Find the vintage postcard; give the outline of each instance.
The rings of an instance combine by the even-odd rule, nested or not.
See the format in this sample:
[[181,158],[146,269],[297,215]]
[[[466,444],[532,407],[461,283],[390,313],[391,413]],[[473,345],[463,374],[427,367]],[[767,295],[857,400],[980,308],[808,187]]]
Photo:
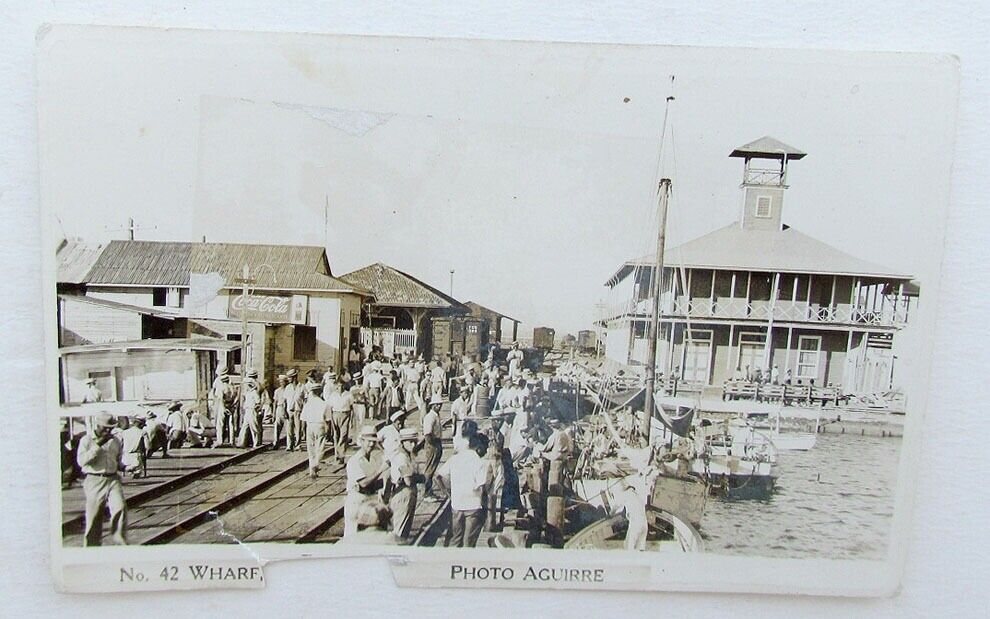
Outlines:
[[58,588],[75,592],[264,586],[266,562],[379,554],[401,585],[731,591],[861,596],[889,595],[899,583],[925,409],[954,136],[958,72],[955,58],[929,55],[637,46],[54,26],[39,33],[39,103],[53,568]]

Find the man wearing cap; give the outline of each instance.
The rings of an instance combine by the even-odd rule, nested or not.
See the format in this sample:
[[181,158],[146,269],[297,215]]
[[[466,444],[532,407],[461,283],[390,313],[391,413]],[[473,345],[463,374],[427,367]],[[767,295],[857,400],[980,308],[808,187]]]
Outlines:
[[391,459],[391,457],[401,449],[400,440],[399,435],[405,424],[405,412],[400,410],[393,413],[389,419],[390,423],[381,428],[378,433],[386,459]]
[[359,449],[348,461],[346,467],[346,485],[347,493],[344,506],[344,528],[343,537],[347,538],[358,532],[358,515],[364,503],[377,503],[376,491],[381,487],[382,478],[388,470],[380,454],[374,453],[379,439],[372,424],[362,427],[358,437],[359,441]]
[[273,439],[272,448],[277,448],[280,440],[285,439],[287,449],[290,445],[287,431],[288,417],[287,404],[284,395],[288,380],[287,376],[283,374],[279,374],[276,379],[277,385],[272,397],[273,407]]
[[403,542],[407,541],[410,533],[417,500],[418,490],[417,484],[424,479],[413,454],[418,442],[418,432],[412,428],[403,428],[399,433],[400,449],[393,454],[389,460],[392,491],[389,501],[389,507],[392,512],[392,522],[391,529],[396,541]]
[[382,389],[385,378],[381,371],[379,361],[373,360],[366,365],[363,375],[362,384],[365,390],[370,416],[377,419],[383,418],[386,415],[382,408]]
[[318,473],[324,450],[327,433],[327,405],[320,395],[322,388],[319,383],[308,384],[309,395],[302,408],[301,419],[306,425],[306,443],[309,466],[309,476],[315,478]]
[[302,408],[301,397],[302,386],[298,382],[298,369],[292,368],[286,373],[287,381],[283,391],[283,398],[285,403],[287,424],[286,431],[286,451],[291,451],[300,448],[302,441],[301,412]]
[[122,446],[120,440],[112,435],[114,424],[112,416],[107,413],[100,413],[93,421],[93,430],[81,438],[77,454],[77,462],[85,476],[83,486],[85,497],[85,525],[84,546],[100,546],[102,542],[104,510],[109,509],[111,535],[117,544],[126,545],[126,504],[123,493],[119,472],[123,468],[122,459]]
[[181,448],[185,442],[188,425],[188,421],[185,415],[182,411],[182,404],[178,401],[172,401],[167,408],[168,412],[165,418],[164,424],[167,434],[167,438],[168,448]]
[[439,414],[444,401],[440,393],[434,393],[431,397],[428,410],[422,418],[424,466],[423,473],[425,478],[424,490],[427,495],[432,495],[433,478],[442,458],[442,428]]
[[349,436],[353,404],[353,398],[350,391],[344,389],[340,380],[336,378],[329,384],[329,392],[325,387],[324,394],[327,407],[330,413],[329,435],[334,447],[334,459],[343,464],[346,450],[349,443]]

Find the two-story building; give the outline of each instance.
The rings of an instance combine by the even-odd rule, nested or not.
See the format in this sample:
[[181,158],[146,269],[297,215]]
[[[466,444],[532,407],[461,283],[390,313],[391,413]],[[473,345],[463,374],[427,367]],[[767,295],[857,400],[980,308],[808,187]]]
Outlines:
[[312,368],[340,368],[350,342],[359,340],[362,303],[374,298],[370,291],[333,277],[324,247],[307,246],[141,241],[113,241],[101,248],[85,274],[72,274],[72,290],[65,289],[59,298],[59,337],[61,346],[85,346],[121,341],[185,338],[199,342],[203,336],[245,344],[222,350],[217,362],[239,373],[245,354],[247,368],[253,368],[271,384],[275,375],[293,367],[302,372]]
[[[733,150],[729,156],[744,159],[740,220],[664,252],[657,368],[667,375],[676,370],[684,381],[705,385],[720,385],[736,374],[777,371],[782,380],[790,369],[792,380],[815,385],[837,384],[847,393],[878,393],[891,388],[894,368],[893,337],[906,324],[919,292],[910,275],[862,260],[785,225],[783,215],[788,165],[807,155],[769,136]],[[655,255],[651,255],[625,262],[606,283],[621,302],[600,308],[599,325],[604,328],[606,357],[626,365],[641,365],[646,360]]]

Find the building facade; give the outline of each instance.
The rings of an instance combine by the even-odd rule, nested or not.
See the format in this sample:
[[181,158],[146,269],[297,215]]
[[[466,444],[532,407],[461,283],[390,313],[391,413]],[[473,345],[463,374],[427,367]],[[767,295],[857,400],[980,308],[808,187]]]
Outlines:
[[73,293],[62,293],[59,303],[59,332],[62,346],[95,344],[134,339],[186,338],[204,336],[245,344],[228,351],[221,351],[215,362],[237,373],[253,367],[267,382],[291,367],[303,372],[313,368],[342,368],[344,349],[359,338],[362,303],[373,298],[370,292],[337,279],[332,275],[324,248],[301,246],[141,241],[113,241],[104,246],[84,277],[76,276]]
[[[730,156],[744,159],[740,220],[665,252],[660,298],[661,320],[658,347],[658,369],[668,375],[675,371],[682,380],[700,385],[720,385],[733,376],[776,371],[782,381],[789,370],[792,380],[806,384],[839,386],[847,393],[879,393],[892,386],[895,363],[894,335],[906,325],[919,291],[909,275],[856,258],[787,226],[782,221],[789,163],[804,158],[806,154],[769,136],[733,150]],[[646,361],[655,256],[647,256],[624,263],[606,283],[620,301],[600,308],[599,324],[604,331],[606,357],[625,365],[640,365]]]
[[361,321],[361,340],[368,353],[374,346],[387,356],[412,352],[429,357],[434,352],[437,336],[446,337],[445,333],[438,333],[435,325],[438,318],[461,316],[468,313],[468,308],[452,297],[411,275],[383,263],[376,263],[341,276],[343,282],[372,291],[375,300],[366,305]]
[[[469,301],[464,303],[469,309],[472,316],[482,319],[488,322],[489,326],[489,342],[499,344],[516,342],[518,335],[518,328],[520,321],[474,302]],[[511,338],[505,341],[502,329],[502,323],[503,319],[509,321],[512,325]]]

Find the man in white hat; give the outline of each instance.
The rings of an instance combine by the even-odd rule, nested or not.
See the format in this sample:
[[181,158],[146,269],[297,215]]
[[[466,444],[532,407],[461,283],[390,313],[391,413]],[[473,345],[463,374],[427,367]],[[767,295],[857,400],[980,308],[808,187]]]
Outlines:
[[381,367],[378,361],[372,360],[366,365],[363,373],[362,384],[366,395],[369,411],[369,415],[374,418],[379,419],[384,418],[384,413],[382,409],[382,391],[385,378],[381,371]]
[[287,431],[288,417],[287,405],[284,396],[285,389],[288,382],[288,377],[284,374],[279,374],[276,379],[277,386],[273,394],[273,439],[272,448],[277,448],[280,440],[284,439],[288,448],[289,442]]
[[424,466],[423,471],[425,480],[423,489],[428,496],[432,495],[433,483],[433,477],[442,458],[442,427],[440,417],[440,412],[444,401],[442,396],[438,393],[434,393],[431,397],[428,410],[422,418]]
[[302,440],[301,413],[303,404],[301,395],[302,387],[298,381],[298,369],[292,368],[286,373],[287,381],[283,391],[283,398],[285,403],[287,424],[286,431],[286,451],[301,449]]
[[217,439],[213,446],[217,447],[234,442],[232,409],[236,402],[236,393],[229,381],[229,374],[227,368],[221,367],[218,372],[218,376],[214,383],[212,398],[214,405],[215,423],[217,434]]
[[168,444],[169,448],[181,448],[185,442],[188,429],[188,419],[182,409],[182,403],[178,401],[172,401],[168,407],[168,413],[164,422],[167,429],[168,437]]
[[100,413],[93,421],[93,430],[81,438],[77,454],[77,462],[85,476],[83,486],[85,497],[85,525],[84,546],[98,546],[102,544],[104,511],[109,509],[110,517],[110,529],[112,537],[117,544],[126,545],[126,504],[118,471],[123,469],[122,458],[123,452],[120,440],[112,434],[115,424],[112,416],[107,413]]
[[367,425],[362,427],[358,437],[359,449],[348,461],[346,467],[346,485],[347,493],[344,506],[344,528],[343,537],[347,538],[357,533],[358,529],[357,517],[364,503],[378,503],[376,492],[381,485],[382,478],[389,470],[380,453],[376,453],[379,439],[373,425]]
[[261,395],[257,381],[258,371],[253,369],[248,373],[243,386],[241,402],[242,408],[241,418],[242,422],[240,434],[237,441],[239,446],[247,447],[249,437],[251,448],[261,445],[262,441],[260,418],[261,412]]
[[381,428],[378,433],[386,459],[391,459],[391,457],[401,449],[399,435],[405,424],[405,412],[400,410],[393,413],[389,419],[390,423]]
[[119,432],[118,437],[121,442],[123,471],[129,472],[135,477],[146,477],[146,451],[147,447],[145,429],[146,416],[141,412],[136,412],[127,423],[126,427]]
[[96,386],[96,378],[87,378],[86,383],[86,389],[82,397],[82,403],[91,403],[103,401],[103,396],[99,389]]
[[317,477],[324,450],[328,429],[328,410],[325,402],[321,397],[322,386],[318,382],[308,385],[309,395],[302,409],[301,419],[306,425],[306,443],[309,465],[308,469],[310,477]]
[[337,378],[333,378],[328,388],[324,387],[324,396],[330,415],[329,433],[334,447],[334,459],[343,464],[346,450],[350,437],[351,418],[353,410],[353,397],[349,390],[344,389],[342,382]]
[[455,436],[459,433],[461,422],[471,413],[471,398],[473,391],[471,387],[465,386],[460,389],[460,393],[458,398],[452,401],[450,410]]
[[509,373],[511,377],[516,378],[521,372],[524,355],[519,346],[519,342],[513,342],[511,350],[507,354],[506,359],[509,365]]
[[397,542],[407,542],[410,534],[418,496],[418,483],[424,479],[419,471],[419,467],[414,456],[414,452],[419,439],[418,432],[412,428],[403,428],[400,432],[400,449],[390,457],[390,480],[392,487],[392,491],[388,506],[392,512],[392,521],[391,530]]

